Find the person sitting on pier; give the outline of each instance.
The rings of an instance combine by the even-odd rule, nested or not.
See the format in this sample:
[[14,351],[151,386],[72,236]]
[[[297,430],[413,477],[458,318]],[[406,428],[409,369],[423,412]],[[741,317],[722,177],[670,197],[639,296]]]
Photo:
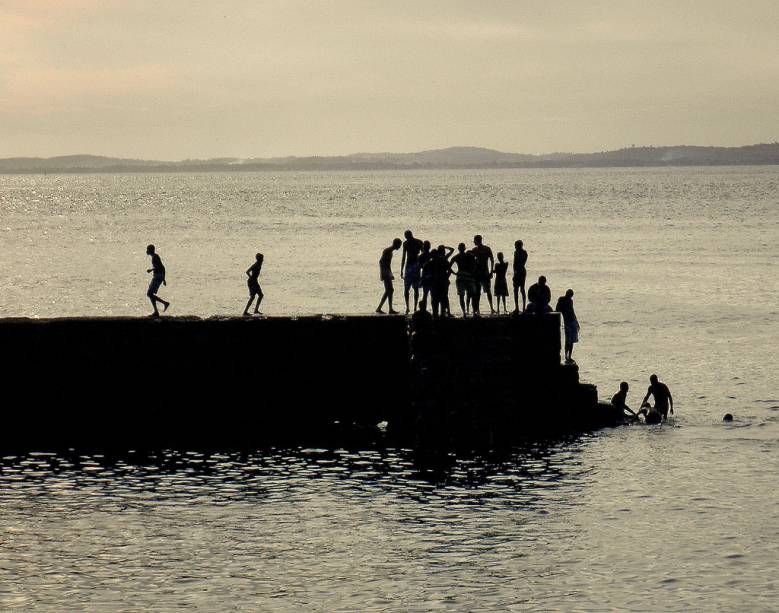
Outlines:
[[551,291],[549,287],[546,283],[547,281],[545,276],[540,276],[537,283],[531,285],[528,291],[528,302],[527,313],[548,313],[552,311],[550,304],[551,302]]
[[409,295],[412,288],[414,293],[414,310],[416,311],[418,304],[419,296],[420,272],[419,255],[423,248],[423,241],[414,237],[411,230],[406,230],[404,234],[406,240],[402,243],[403,248],[401,262],[401,278],[404,279],[404,295],[406,307],[406,314],[410,313]]
[[249,315],[249,310],[256,296],[256,305],[254,311],[255,314],[260,314],[259,310],[261,302],[264,296],[259,283],[259,277],[264,259],[263,253],[256,253],[256,261],[246,270],[248,290],[250,295],[243,314],[244,318]]
[[[476,281],[479,291],[483,289],[486,293],[491,313],[495,313],[492,297],[491,288],[491,280],[494,270],[494,265],[495,261],[491,248],[483,244],[483,239],[481,235],[475,235],[473,241],[475,246],[472,250],[477,262],[476,273]],[[478,309],[476,307],[473,312],[478,313]]]
[[508,290],[506,276],[507,275],[508,263],[504,261],[504,254],[498,251],[497,256],[498,261],[495,265],[494,270],[495,277],[494,286],[494,293],[496,300],[496,304],[498,315],[500,312],[501,299],[502,300],[504,313],[507,314],[506,299],[508,295]]
[[673,404],[673,399],[670,391],[667,385],[659,381],[656,374],[650,375],[650,385],[646,394],[642,402],[642,407],[647,404],[650,395],[654,397],[654,411],[659,413],[663,420],[667,420],[670,406],[670,414],[674,415]]
[[626,404],[626,399],[629,388],[628,382],[621,382],[619,391],[612,396],[611,403],[616,409],[618,409],[622,417],[630,417],[634,419],[638,419],[638,414],[631,410]]
[[579,331],[580,327],[574,311],[573,299],[574,293],[572,289],[568,289],[564,296],[559,297],[554,311],[561,312],[564,324],[565,344],[565,363],[573,363],[572,356],[573,345],[579,341]]
[[526,311],[526,295],[525,291],[526,271],[526,264],[528,257],[527,251],[523,249],[523,241],[518,239],[515,243],[515,249],[513,263],[513,275],[512,279],[513,285],[513,291],[515,308],[514,312],[519,313],[518,302],[519,293],[521,292],[523,308],[522,312]]
[[147,291],[147,296],[151,301],[153,308],[153,312],[152,317],[159,317],[160,314],[157,307],[158,302],[163,305],[163,312],[168,310],[170,303],[157,296],[157,292],[161,285],[167,285],[166,280],[166,271],[161,259],[157,253],[154,244],[147,245],[146,254],[151,256],[152,268],[148,269],[146,273],[153,273],[152,278]]
[[393,308],[392,302],[394,291],[393,282],[394,278],[391,268],[391,263],[393,252],[400,249],[402,242],[400,238],[395,238],[391,246],[385,248],[379,261],[380,273],[380,279],[384,285],[384,292],[375,313],[384,313],[382,308],[386,300],[388,304],[389,310],[389,314],[399,314]]
[[[476,266],[476,260],[472,253],[467,251],[464,243],[459,243],[457,250],[459,251],[451,260],[451,265],[457,265],[456,280],[456,288],[463,315],[466,318],[468,311],[466,299],[473,297],[476,291],[474,274]],[[473,304],[478,304],[474,300]]]

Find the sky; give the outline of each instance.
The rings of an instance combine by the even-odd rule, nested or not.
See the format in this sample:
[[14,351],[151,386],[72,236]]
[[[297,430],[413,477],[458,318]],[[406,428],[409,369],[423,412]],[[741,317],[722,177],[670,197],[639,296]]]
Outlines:
[[461,145],[481,146],[521,153],[600,151],[634,145],[738,145],[779,141],[779,0],[524,1],[339,0],[0,0],[0,156],[47,156],[81,153],[152,159],[334,155],[365,151],[411,151]]

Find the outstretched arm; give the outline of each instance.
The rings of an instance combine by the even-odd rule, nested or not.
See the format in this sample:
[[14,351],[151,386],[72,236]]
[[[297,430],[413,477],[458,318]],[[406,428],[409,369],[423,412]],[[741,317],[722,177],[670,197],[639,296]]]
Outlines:
[[649,390],[646,394],[642,401],[641,406],[644,406],[645,402],[646,404],[651,394],[651,390]]

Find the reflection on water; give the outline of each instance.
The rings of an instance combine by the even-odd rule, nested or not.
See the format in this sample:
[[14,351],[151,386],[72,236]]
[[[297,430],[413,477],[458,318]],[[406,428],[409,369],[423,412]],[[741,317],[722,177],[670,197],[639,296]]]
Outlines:
[[755,428],[717,426],[628,427],[500,453],[476,455],[430,454],[396,449],[360,451],[315,449],[275,450],[246,454],[167,451],[151,455],[32,454],[2,457],[0,475],[0,607],[4,610],[169,610],[190,607],[203,610],[473,610],[582,609],[685,610],[698,605],[703,590],[713,611],[747,603],[751,609],[767,609],[775,594],[773,572],[779,534],[776,496],[768,486],[776,474],[775,435],[754,443]]

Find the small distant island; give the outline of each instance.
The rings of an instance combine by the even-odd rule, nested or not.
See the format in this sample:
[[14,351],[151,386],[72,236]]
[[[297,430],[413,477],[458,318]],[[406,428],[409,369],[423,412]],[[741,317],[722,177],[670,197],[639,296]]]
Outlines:
[[342,156],[321,156],[261,158],[217,158],[202,160],[165,161],[130,159],[88,155],[70,155],[46,158],[22,157],[0,159],[0,174],[35,173],[110,173],[133,172],[180,172],[336,170],[475,169],[506,168],[575,168],[744,165],[779,165],[779,142],[735,147],[671,146],[649,147],[645,146],[591,153],[556,153],[536,155],[511,153],[478,147],[455,147],[409,153],[358,153]]

